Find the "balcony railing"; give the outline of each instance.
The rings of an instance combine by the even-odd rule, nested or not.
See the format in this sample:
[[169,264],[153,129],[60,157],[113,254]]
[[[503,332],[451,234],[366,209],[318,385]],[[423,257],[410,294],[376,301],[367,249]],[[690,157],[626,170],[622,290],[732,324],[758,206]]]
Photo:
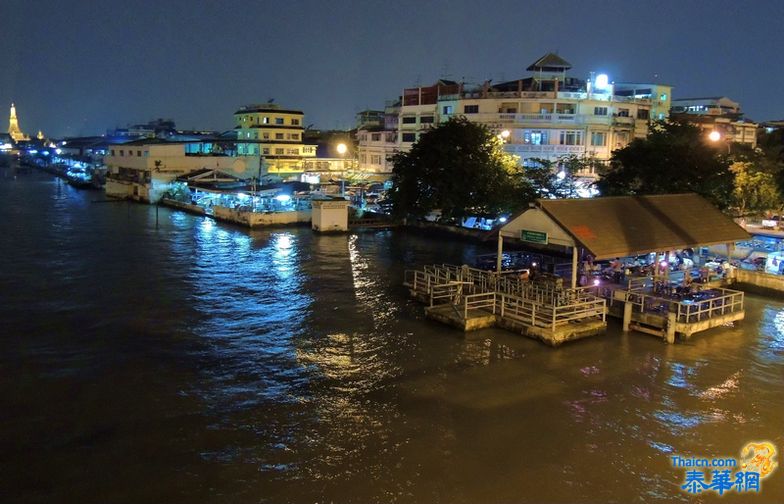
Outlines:
[[543,154],[556,155],[581,154],[585,152],[585,146],[581,145],[557,145],[513,144],[507,144],[503,147],[508,153],[518,155]]

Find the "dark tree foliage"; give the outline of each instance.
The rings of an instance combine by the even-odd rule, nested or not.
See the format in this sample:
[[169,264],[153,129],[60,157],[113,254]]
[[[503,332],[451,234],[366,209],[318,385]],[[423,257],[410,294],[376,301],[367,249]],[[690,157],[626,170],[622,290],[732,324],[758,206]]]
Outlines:
[[734,176],[730,169],[730,159],[722,149],[711,143],[701,129],[695,126],[678,122],[654,122],[647,138],[634,140],[624,148],[614,151],[609,166],[601,170],[597,186],[602,195],[636,195],[693,192],[700,194],[720,208],[725,209],[731,204]]
[[435,209],[440,209],[444,218],[459,219],[467,215],[494,216],[506,212],[513,212],[527,205],[535,197],[530,186],[522,176],[522,172],[515,158],[503,152],[501,141],[485,126],[469,122],[464,118],[455,118],[423,134],[409,152],[396,154],[393,158],[393,188],[390,195],[395,214],[401,217],[410,216],[422,216]]

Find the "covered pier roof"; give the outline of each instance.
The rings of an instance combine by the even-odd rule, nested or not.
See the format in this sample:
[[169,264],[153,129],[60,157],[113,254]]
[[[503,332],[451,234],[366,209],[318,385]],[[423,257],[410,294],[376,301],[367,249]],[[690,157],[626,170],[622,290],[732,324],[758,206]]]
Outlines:
[[534,206],[512,218],[500,230],[500,235],[505,238],[515,238],[534,243],[583,247],[597,259],[631,256],[654,252],[728,243],[747,239],[751,236],[742,228],[699,195],[690,193],[660,195],[608,197],[584,199],[551,200],[543,199],[537,200]]

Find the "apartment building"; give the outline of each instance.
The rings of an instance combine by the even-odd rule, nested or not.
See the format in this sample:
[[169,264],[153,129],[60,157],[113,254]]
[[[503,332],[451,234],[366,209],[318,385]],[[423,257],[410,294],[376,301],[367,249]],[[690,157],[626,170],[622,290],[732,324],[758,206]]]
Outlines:
[[283,177],[298,176],[304,172],[303,160],[316,157],[316,146],[303,143],[304,123],[304,115],[302,111],[285,109],[276,104],[266,103],[241,107],[234,115],[237,135],[237,156],[261,156],[263,163],[263,172]]
[[671,86],[662,85],[650,86],[624,84],[617,87],[605,74],[592,74],[586,81],[569,76],[571,64],[556,54],[548,53],[526,68],[530,75],[520,79],[494,84],[489,81],[474,86],[442,79],[431,86],[404,89],[398,124],[398,147],[405,152],[428,129],[455,116],[465,116],[468,120],[482,124],[498,133],[507,132],[505,150],[517,156],[524,165],[535,159],[557,160],[568,155],[593,158],[599,161],[609,160],[612,150],[626,146],[632,139],[646,137],[653,112],[667,115]]

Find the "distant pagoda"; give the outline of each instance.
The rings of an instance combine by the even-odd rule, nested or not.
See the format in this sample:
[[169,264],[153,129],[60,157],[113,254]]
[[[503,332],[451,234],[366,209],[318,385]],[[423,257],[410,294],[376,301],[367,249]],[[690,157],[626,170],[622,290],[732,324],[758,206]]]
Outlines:
[[8,133],[12,138],[15,142],[24,141],[30,140],[29,136],[24,134],[19,127],[18,120],[14,103],[11,103]]

